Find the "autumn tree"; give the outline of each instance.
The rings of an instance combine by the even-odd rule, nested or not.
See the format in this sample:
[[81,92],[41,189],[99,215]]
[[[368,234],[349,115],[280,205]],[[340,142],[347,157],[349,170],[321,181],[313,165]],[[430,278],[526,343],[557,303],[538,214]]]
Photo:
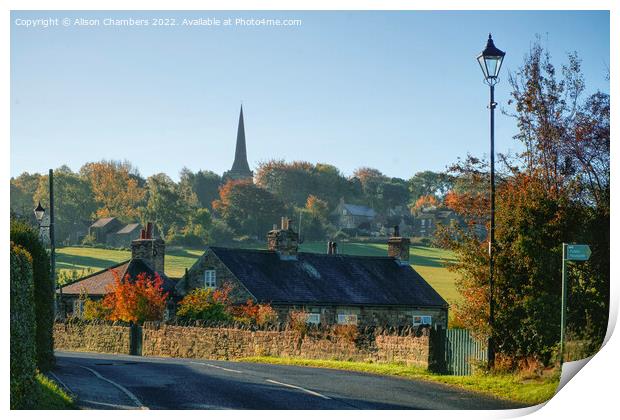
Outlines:
[[97,208],[94,217],[118,217],[129,222],[136,219],[140,216],[139,207],[143,205],[143,201],[145,197],[144,182],[137,171],[129,162],[109,161],[102,160],[98,162],[87,163],[80,170],[80,175],[89,182]]
[[163,281],[157,273],[152,277],[144,273],[140,273],[134,279],[127,275],[121,279],[120,275],[113,269],[114,281],[113,285],[109,287],[108,292],[105,296],[103,302],[104,311],[109,311],[108,319],[128,322],[132,321],[134,322],[155,321],[163,319],[168,293],[163,291]]
[[214,209],[235,233],[240,234],[252,235],[256,237],[263,237],[270,229],[274,222],[278,221],[285,212],[283,203],[271,193],[247,180],[230,180],[220,188],[220,199],[213,202]]
[[37,173],[32,174],[25,172],[18,176],[10,179],[10,205],[11,211],[21,216],[30,216],[35,205],[34,200],[34,196],[35,192],[39,186],[41,175]]
[[[561,242],[588,242],[594,251],[590,261],[570,266],[568,325],[576,336],[591,343],[590,351],[596,350],[606,332],[609,292],[609,207],[607,199],[609,188],[609,141],[608,96],[598,91],[584,99],[584,85],[576,55],[570,54],[559,78],[546,50],[536,43],[517,72],[509,76],[512,90],[511,109],[505,112],[517,120],[518,130],[515,138],[524,144],[524,152],[512,156],[500,155],[496,202],[495,285],[496,315],[493,332],[496,351],[518,361],[526,358],[549,364],[559,341],[561,281]],[[458,261],[449,268],[459,274],[457,286],[464,299],[456,308],[456,316],[460,323],[480,335],[488,335],[489,275],[488,237],[480,236],[479,224],[488,225],[488,163],[471,156],[450,168],[456,180],[453,191],[447,194],[444,201],[467,221],[465,225],[439,228],[439,238],[457,254]]]

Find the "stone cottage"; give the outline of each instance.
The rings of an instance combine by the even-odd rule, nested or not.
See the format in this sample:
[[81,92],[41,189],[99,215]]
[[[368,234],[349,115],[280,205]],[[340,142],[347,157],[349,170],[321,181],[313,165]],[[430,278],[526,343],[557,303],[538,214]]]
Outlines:
[[343,199],[341,199],[339,204],[332,213],[335,220],[335,224],[340,228],[351,229],[361,229],[370,230],[374,228],[374,223],[377,215],[374,209],[365,206],[345,203]]
[[116,217],[107,217],[105,218],[101,218],[95,221],[89,228],[89,235],[93,237],[96,243],[104,244],[108,243],[108,237],[114,234],[124,226]]
[[56,292],[61,303],[59,310],[62,316],[81,316],[83,304],[82,297],[86,296],[90,299],[97,300],[102,299],[108,291],[108,287],[114,283],[116,275],[123,279],[127,275],[134,280],[138,274],[145,273],[153,278],[156,273],[162,278],[164,291],[169,293],[169,311],[174,308],[176,282],[164,274],[165,242],[161,239],[152,237],[152,224],[148,223],[146,229],[141,230],[141,238],[131,241],[131,259],[117,264],[95,273],[90,274],[75,281],[58,288]]
[[277,312],[281,322],[286,322],[291,311],[304,312],[308,323],[396,326],[406,326],[426,324],[447,328],[448,303],[409,265],[409,239],[399,236],[397,230],[388,242],[388,254],[384,257],[358,256],[338,254],[336,246],[329,246],[327,254],[298,252],[299,237],[290,226],[288,219],[283,219],[280,228],[275,228],[267,234],[268,250],[209,247],[206,251],[186,273],[177,288],[177,293],[182,296],[197,288],[217,288],[228,282],[233,287],[232,298],[237,303],[244,303],[249,299],[259,303],[269,303]]

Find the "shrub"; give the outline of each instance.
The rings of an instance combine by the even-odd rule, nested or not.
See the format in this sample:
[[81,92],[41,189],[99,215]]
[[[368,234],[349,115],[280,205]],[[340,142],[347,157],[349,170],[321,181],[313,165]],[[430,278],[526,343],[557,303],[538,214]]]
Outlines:
[[278,320],[277,312],[268,304],[256,304],[250,299],[245,303],[247,304],[237,306],[231,309],[231,311],[236,321],[263,326],[271,324],[275,324]]
[[110,312],[107,318],[113,321],[138,322],[163,320],[163,317],[168,293],[163,291],[162,285],[163,281],[157,273],[153,279],[145,273],[138,274],[135,279],[131,279],[127,274],[122,281],[120,277],[113,269],[112,271],[115,278],[114,284],[104,298],[103,305]]
[[85,320],[102,320],[107,319],[111,316],[111,312],[110,308],[106,307],[102,300],[93,300],[88,298],[84,302],[83,311],[82,315]]
[[181,318],[195,320],[222,321],[227,321],[232,320],[232,316],[228,312],[229,301],[228,296],[229,289],[224,288],[217,290],[199,288],[194,290],[182,299],[179,303],[179,307],[177,311],[177,316]]
[[54,286],[50,271],[49,256],[40,240],[37,232],[34,228],[22,221],[11,220],[10,231],[10,238],[13,243],[22,247],[32,256],[32,270],[34,289],[34,306],[36,322],[36,338],[37,366],[44,371],[50,369],[54,361],[53,350],[53,336],[52,332],[54,319]]
[[359,335],[359,331],[357,325],[350,324],[346,325],[334,325],[333,332],[335,336],[344,338],[346,340],[353,343],[356,341]]
[[215,220],[208,231],[208,245],[222,245],[231,243],[233,238],[234,234],[233,230],[224,222],[220,220]]
[[22,248],[11,244],[10,257],[10,405],[11,409],[24,408],[28,403],[29,396],[34,384],[36,369],[36,348],[35,339],[36,323],[35,312],[33,304],[34,291],[32,261],[30,254]]
[[289,311],[289,327],[294,330],[300,333],[304,337],[309,331],[310,327],[307,321],[307,313],[303,311]]

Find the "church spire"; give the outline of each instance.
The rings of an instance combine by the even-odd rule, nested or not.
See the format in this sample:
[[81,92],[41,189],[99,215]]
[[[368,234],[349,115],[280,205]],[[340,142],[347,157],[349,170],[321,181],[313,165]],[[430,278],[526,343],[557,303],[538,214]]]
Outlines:
[[249,167],[247,159],[246,144],[244,124],[243,108],[241,104],[238,126],[234,161],[231,170],[224,174],[224,177],[235,179],[253,178],[253,174]]

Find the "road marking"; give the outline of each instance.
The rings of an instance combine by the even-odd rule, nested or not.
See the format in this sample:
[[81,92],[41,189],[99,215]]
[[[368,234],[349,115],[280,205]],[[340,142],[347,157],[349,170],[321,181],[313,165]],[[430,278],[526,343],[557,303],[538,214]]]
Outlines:
[[116,387],[128,396],[134,403],[140,409],[145,410],[149,408],[142,404],[142,403],[136,396],[123,386],[103,376],[96,371],[92,369],[85,366],[79,366],[89,371],[99,378],[111,384]]
[[79,401],[82,403],[90,404],[91,405],[118,409],[129,410],[136,409],[136,407],[132,406],[127,406],[125,405],[108,403],[89,400],[81,399]]
[[57,375],[50,371],[48,373],[53,377],[55,381],[59,383],[65,390],[67,393],[73,396],[77,396],[76,395]]
[[207,363],[190,361],[189,363],[194,364],[196,364],[210,367],[223,370],[225,371],[237,373],[243,373],[242,371],[231,369],[215,365]]
[[268,379],[265,381],[275,384],[300,390],[309,394],[325,399],[330,400],[331,398],[329,397],[314,391],[298,386],[280,382],[274,380]]

